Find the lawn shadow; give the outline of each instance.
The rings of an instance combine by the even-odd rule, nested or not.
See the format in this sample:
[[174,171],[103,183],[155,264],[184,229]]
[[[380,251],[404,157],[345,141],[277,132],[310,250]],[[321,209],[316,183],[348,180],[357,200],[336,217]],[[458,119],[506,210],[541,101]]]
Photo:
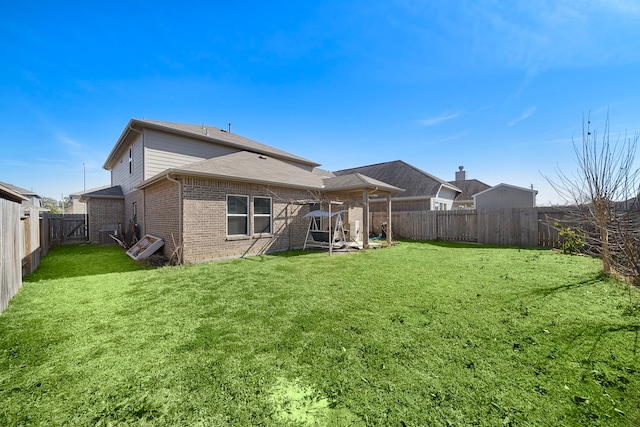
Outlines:
[[478,249],[515,249],[522,250],[541,251],[550,250],[548,248],[517,246],[510,246],[489,244],[485,244],[474,242],[450,241],[440,240],[420,241],[406,240],[406,242],[414,243],[421,244],[419,243],[446,248],[455,248]]
[[611,278],[602,272],[597,272],[593,277],[580,281],[573,283],[569,283],[548,288],[540,288],[532,290],[530,294],[535,296],[539,296],[546,297],[556,293],[565,292],[587,285],[591,285],[595,284],[599,282],[605,281]]
[[[271,256],[286,258],[292,258],[302,256],[307,256],[317,254],[321,254],[329,256],[329,250],[326,248],[310,248],[305,250],[300,249],[296,250],[273,253],[269,254]],[[358,253],[363,251],[363,249],[346,249],[343,248],[339,249],[334,249],[332,252],[333,255],[341,255],[354,253]]]
[[317,253],[317,251],[303,250],[300,249],[296,250],[276,252],[275,252],[268,255],[281,258],[291,258],[296,257],[313,254],[313,253]]
[[638,354],[639,339],[640,331],[640,324],[636,323],[630,323],[626,324],[601,324],[595,325],[593,324],[583,327],[567,338],[568,343],[565,348],[566,353],[575,353],[572,349],[580,346],[579,341],[585,342],[590,339],[594,339],[592,343],[589,347],[589,350],[586,354],[586,359],[591,360],[598,350],[602,341],[606,335],[612,334],[629,332],[634,333],[634,338],[631,351],[634,355]]

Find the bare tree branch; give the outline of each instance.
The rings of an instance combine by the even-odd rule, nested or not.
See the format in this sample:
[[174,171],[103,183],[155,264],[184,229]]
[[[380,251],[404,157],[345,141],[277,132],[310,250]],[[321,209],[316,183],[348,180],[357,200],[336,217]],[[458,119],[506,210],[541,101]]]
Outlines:
[[616,273],[629,279],[636,284],[640,284],[640,231],[639,168],[634,168],[635,156],[640,135],[636,132],[633,137],[619,136],[615,141],[611,141],[609,119],[607,115],[603,136],[599,140],[597,130],[592,128],[590,118],[583,122],[582,143],[573,143],[577,169],[570,173],[557,169],[558,180],[554,181],[545,177],[564,202],[571,222],[579,224],[586,238],[585,251],[602,259],[603,271],[608,274]]

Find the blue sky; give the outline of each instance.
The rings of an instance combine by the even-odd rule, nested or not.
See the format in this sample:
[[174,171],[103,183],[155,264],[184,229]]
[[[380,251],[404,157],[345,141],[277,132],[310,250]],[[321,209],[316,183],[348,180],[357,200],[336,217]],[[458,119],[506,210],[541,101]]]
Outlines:
[[471,177],[493,185],[503,182],[538,189],[538,204],[556,203],[558,198],[543,176],[557,177],[556,169],[575,170],[572,141],[581,141],[583,117],[591,114],[592,126],[602,130],[608,113],[611,137],[631,137],[640,130],[640,2],[628,0],[524,1],[379,1],[161,2],[42,2],[26,1],[0,4],[0,180],[55,198],[84,189],[109,184],[109,173],[101,167],[130,117],[225,127],[231,122],[233,132],[319,162],[325,169],[334,170],[400,159],[449,181],[461,164]]

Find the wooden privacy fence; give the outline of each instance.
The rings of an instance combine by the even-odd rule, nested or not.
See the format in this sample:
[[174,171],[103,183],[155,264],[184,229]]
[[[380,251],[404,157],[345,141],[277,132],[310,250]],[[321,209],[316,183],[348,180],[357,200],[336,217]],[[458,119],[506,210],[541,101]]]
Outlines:
[[57,244],[86,242],[86,223],[84,215],[55,215],[48,212],[41,212],[36,208],[26,206],[0,198],[0,314],[7,306],[9,301],[18,291],[22,284],[22,278],[38,269],[41,257],[45,256],[52,245]]
[[22,283],[22,245],[23,247],[21,216],[21,205],[4,199],[0,199],[0,313],[6,308],[10,299],[16,294]]
[[33,272],[37,269],[40,263],[41,255],[41,242],[40,238],[41,232],[40,225],[39,212],[37,208],[23,208],[23,216],[21,220],[22,226],[22,235],[23,239],[22,254],[22,277]]
[[[562,221],[566,214],[558,208],[539,207],[534,208],[485,209],[479,210],[425,211],[397,212],[392,212],[391,217],[392,237],[396,239],[421,240],[434,240],[457,241],[513,246],[538,247],[559,247],[560,237],[557,230],[552,224],[557,221]],[[374,232],[381,229],[381,224],[388,219],[386,212],[371,213],[371,222]]]
[[0,199],[0,313],[6,308],[10,300],[18,291],[22,284],[22,277],[34,271],[39,266],[41,253],[40,244],[40,225],[37,208],[25,208],[21,205],[4,199]]

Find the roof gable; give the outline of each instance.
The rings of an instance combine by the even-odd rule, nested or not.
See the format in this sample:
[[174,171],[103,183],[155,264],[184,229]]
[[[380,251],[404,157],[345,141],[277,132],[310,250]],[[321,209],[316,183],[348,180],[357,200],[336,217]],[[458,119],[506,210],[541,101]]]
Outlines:
[[492,187],[487,184],[476,179],[471,179],[467,180],[449,181],[452,184],[459,188],[462,192],[456,196],[455,201],[472,200],[473,195],[485,190],[486,190]]
[[501,183],[497,185],[489,188],[485,190],[473,195],[474,198],[481,195],[497,190],[498,190],[502,187],[506,187],[520,191],[533,193],[537,195],[539,191],[531,189],[512,185],[503,183]]
[[405,190],[399,197],[415,198],[416,197],[436,197],[443,186],[455,192],[462,191],[454,185],[446,181],[440,179],[401,160],[382,163],[342,170],[334,172],[337,176],[349,174],[359,173],[380,181]]

